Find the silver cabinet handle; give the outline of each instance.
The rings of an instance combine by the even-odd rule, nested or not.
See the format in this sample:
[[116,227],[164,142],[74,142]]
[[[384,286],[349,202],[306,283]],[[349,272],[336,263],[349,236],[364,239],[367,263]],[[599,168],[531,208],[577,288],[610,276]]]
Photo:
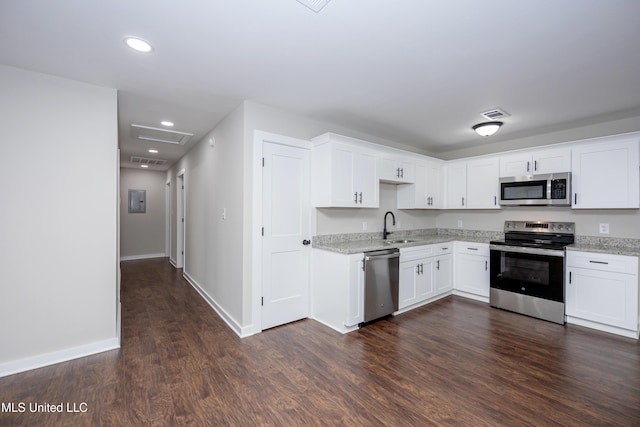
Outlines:
[[494,196],[494,206],[497,206],[497,196]]
[[534,171],[537,171],[537,161],[534,161]]
[[403,168],[400,169],[401,177],[402,178],[404,178],[404,172]]
[[527,161],[527,172],[531,171],[530,170],[530,163],[531,162]]
[[591,260],[588,262],[592,263],[601,264],[607,265],[609,264],[608,262],[600,261]]
[[359,193],[355,192],[354,195],[354,202],[357,203],[358,203],[357,194]]
[[437,260],[436,263],[436,269],[439,270],[440,268],[440,260]]
[[420,266],[418,263],[416,266],[416,274],[418,274],[419,276],[420,272]]
[[569,275],[569,284],[573,283],[572,282],[572,273],[570,270]]
[[397,168],[396,171],[396,177],[400,178],[400,168]]
[[489,261],[485,260],[485,271],[489,270],[488,269],[488,262]]
[[469,250],[477,251],[479,249],[477,248],[471,247],[467,247],[468,251]]
[[423,274],[424,270],[423,269],[423,265],[421,262],[420,267],[420,274]]
[[574,205],[577,205],[577,193],[574,193]]
[[463,195],[462,200],[462,206],[466,205],[465,204],[465,199]]
[[360,192],[359,195],[359,203],[362,204],[362,192]]

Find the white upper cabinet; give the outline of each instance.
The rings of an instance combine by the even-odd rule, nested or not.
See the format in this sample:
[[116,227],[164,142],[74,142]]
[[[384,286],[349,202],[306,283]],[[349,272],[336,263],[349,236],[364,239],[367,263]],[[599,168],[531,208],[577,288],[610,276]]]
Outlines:
[[445,167],[445,203],[444,207],[448,209],[462,209],[466,208],[467,186],[467,162],[448,162]]
[[379,183],[377,170],[378,158],[378,152],[365,147],[350,143],[348,138],[332,134],[325,134],[313,140],[315,145],[312,156],[312,199],[315,207],[342,207],[375,208],[379,207]]
[[573,201],[572,208],[576,209],[597,208],[639,208],[640,184],[639,170],[640,160],[639,150],[640,136],[636,135],[624,135],[608,138],[601,138],[599,143],[584,143],[576,144],[572,151],[572,183]]
[[546,174],[562,172],[569,172],[571,169],[571,149],[567,147],[551,148],[542,150],[526,151],[500,156],[500,177],[528,176],[536,174]]
[[414,159],[407,157],[395,152],[390,152],[382,151],[379,155],[379,161],[378,165],[379,169],[379,179],[381,182],[402,184],[405,183],[414,183]]
[[499,191],[499,159],[495,157],[473,160],[467,162],[467,199],[466,208],[471,209],[500,209],[498,201]]
[[488,157],[462,162],[448,162],[445,167],[445,207],[449,209],[499,209],[498,199],[499,191],[499,159],[495,157]]
[[424,159],[416,159],[414,171],[415,184],[401,185],[397,187],[397,209],[437,209],[442,206],[441,187],[441,163]]

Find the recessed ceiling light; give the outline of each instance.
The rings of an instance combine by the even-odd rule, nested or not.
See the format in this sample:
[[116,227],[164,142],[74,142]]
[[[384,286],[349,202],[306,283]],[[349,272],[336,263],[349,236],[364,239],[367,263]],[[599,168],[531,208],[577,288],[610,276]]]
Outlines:
[[151,153],[158,153],[158,150],[154,149],[149,149],[148,152]]
[[170,121],[163,121],[160,123],[164,126],[170,127],[174,126],[174,123]]
[[149,53],[153,51],[153,47],[146,41],[140,38],[131,36],[124,37],[124,41],[128,47],[138,52],[145,53]]
[[141,164],[141,168],[148,168],[148,165],[143,164],[142,166]]

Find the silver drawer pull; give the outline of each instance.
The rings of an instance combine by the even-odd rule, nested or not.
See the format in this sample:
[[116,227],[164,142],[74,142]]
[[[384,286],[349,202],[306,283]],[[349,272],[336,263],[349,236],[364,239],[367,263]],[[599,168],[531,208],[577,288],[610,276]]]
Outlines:
[[600,261],[591,260],[588,262],[592,263],[601,264],[607,265],[609,264],[608,262]]
[[479,248],[475,248],[469,247],[466,249],[471,250],[477,251],[478,249]]

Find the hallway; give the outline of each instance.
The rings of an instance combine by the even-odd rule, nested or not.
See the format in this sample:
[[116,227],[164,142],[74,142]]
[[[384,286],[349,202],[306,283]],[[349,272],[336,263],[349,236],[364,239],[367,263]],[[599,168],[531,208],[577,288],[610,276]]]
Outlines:
[[[485,304],[452,296],[425,307],[371,325],[344,336],[312,320],[298,321],[242,340],[234,334],[165,258],[122,262],[123,348],[0,379],[0,403],[26,403],[25,412],[0,412],[1,426],[85,426],[192,425],[202,426],[381,425],[405,426],[428,425],[561,425],[565,426],[608,425],[631,426],[640,423],[640,347],[637,341],[575,327],[562,326],[490,308]],[[30,413],[29,404],[80,404],[86,401],[86,413]]]

